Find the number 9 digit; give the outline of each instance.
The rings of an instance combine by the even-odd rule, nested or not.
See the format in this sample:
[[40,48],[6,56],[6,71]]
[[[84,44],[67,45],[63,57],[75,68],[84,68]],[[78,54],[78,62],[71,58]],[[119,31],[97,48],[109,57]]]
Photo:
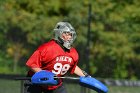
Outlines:
[[62,75],[63,75],[69,70],[70,66],[69,64],[65,64],[62,69],[61,74]]
[[54,65],[54,69],[56,69],[51,71],[55,74],[60,74],[61,73],[62,65],[61,63],[57,63]]

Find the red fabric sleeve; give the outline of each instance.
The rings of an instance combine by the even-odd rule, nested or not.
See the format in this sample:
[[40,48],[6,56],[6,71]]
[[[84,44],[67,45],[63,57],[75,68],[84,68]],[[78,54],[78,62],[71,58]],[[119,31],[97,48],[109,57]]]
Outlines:
[[26,63],[27,66],[31,68],[40,68],[41,66],[41,54],[39,50],[36,50],[28,60]]
[[78,63],[79,59],[79,55],[75,48],[72,49],[73,53],[72,51],[72,56],[74,61],[74,65],[72,66],[71,71],[70,73],[73,74]]
[[73,74],[77,65],[78,61],[76,61],[73,67],[74,68],[72,68],[70,73]]

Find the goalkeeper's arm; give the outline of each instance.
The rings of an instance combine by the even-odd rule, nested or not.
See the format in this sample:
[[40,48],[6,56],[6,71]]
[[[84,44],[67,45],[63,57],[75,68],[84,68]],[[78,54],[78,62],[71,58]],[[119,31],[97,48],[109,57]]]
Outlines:
[[89,75],[83,70],[81,70],[77,65],[74,72],[74,73],[79,76],[91,76]]

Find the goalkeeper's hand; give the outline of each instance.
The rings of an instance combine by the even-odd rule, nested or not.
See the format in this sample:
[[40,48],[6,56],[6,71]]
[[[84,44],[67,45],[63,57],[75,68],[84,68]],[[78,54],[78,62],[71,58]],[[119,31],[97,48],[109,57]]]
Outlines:
[[58,84],[58,80],[55,80],[54,78],[55,76],[56,75],[51,72],[45,70],[41,70],[43,71],[40,71],[36,73],[32,76],[31,81],[33,84],[37,84],[50,85],[57,85]]
[[107,93],[108,91],[107,85],[106,87],[103,83],[96,79],[88,75],[86,76],[81,76],[79,82],[81,86],[89,88],[94,90],[99,93]]

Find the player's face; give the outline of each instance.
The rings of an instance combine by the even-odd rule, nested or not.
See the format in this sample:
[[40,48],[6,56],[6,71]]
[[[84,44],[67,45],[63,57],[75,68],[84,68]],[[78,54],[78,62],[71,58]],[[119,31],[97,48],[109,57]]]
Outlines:
[[72,39],[72,33],[68,32],[63,32],[62,35],[63,40],[67,41],[71,39]]

